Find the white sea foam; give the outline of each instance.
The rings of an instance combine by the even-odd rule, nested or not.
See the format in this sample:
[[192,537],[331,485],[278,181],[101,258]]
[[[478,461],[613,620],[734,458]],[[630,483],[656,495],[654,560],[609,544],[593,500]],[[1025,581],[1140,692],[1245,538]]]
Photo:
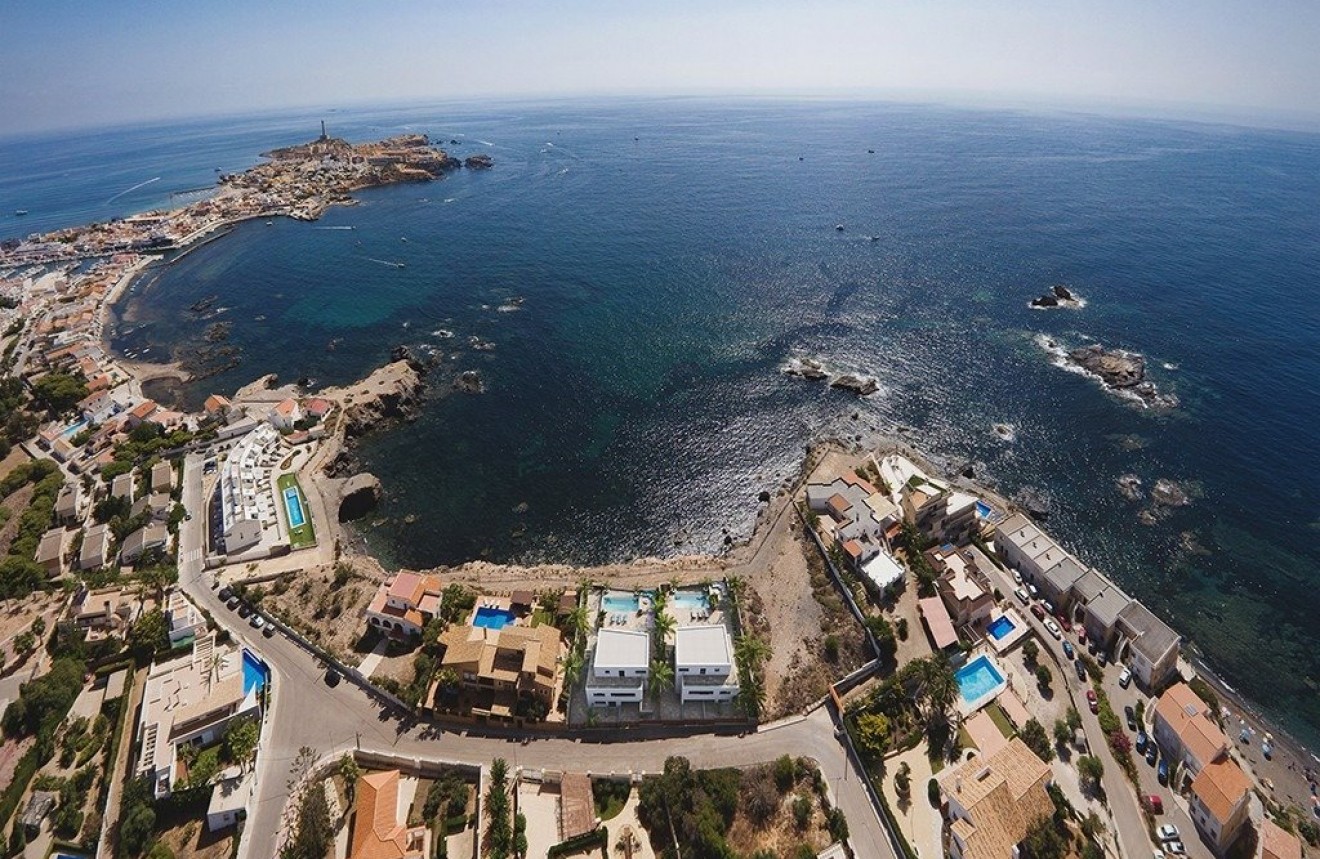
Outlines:
[[446,329],[438,329],[431,332],[431,336],[443,339],[450,339],[454,337],[454,332]]

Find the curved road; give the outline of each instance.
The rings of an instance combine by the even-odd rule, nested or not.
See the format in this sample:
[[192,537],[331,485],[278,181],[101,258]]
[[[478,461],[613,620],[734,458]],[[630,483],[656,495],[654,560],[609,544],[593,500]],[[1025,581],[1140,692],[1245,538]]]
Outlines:
[[[312,747],[320,755],[355,748],[439,761],[485,765],[498,756],[525,768],[592,772],[598,774],[661,771],[666,756],[684,755],[700,767],[743,766],[772,760],[784,754],[817,759],[835,802],[847,816],[851,842],[859,858],[896,859],[857,770],[834,735],[834,723],[826,707],[817,708],[811,715],[784,720],[743,737],[706,735],[680,738],[638,739],[596,742],[562,738],[505,739],[452,733],[428,724],[408,725],[350,681],[329,689],[323,681],[324,669],[300,646],[281,635],[265,638],[221,605],[204,568],[202,544],[205,515],[195,515],[180,527],[180,584],[192,599],[246,646],[266,660],[273,672],[273,702],[265,723],[252,800],[239,859],[263,859],[273,855],[299,748]],[[183,502],[189,511],[202,511],[201,455],[190,454],[185,461]]]

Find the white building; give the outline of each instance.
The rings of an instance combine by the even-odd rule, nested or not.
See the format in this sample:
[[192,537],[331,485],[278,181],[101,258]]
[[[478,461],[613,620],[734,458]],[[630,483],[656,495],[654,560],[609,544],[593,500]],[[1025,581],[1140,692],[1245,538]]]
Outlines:
[[278,454],[279,435],[270,425],[262,424],[238,441],[229,452],[221,469],[219,485],[222,513],[221,533],[226,554],[236,554],[257,545],[268,529],[279,529],[277,508],[271,481],[271,469]]
[[676,632],[675,655],[675,673],[681,701],[729,701],[737,696],[739,689],[731,636],[724,625],[698,625],[679,627]]
[[169,638],[172,645],[177,645],[187,639],[200,637],[206,630],[206,621],[200,612],[187,598],[182,591],[176,589],[169,595],[164,612],[169,626]]
[[158,799],[170,795],[180,774],[178,750],[185,744],[203,747],[219,743],[232,720],[240,718],[260,718],[260,701],[257,688],[246,691],[241,652],[236,649],[222,651],[215,648],[214,635],[207,633],[195,641],[191,655],[153,666],[146,681],[139,720],[136,776],[149,779],[154,797]]
[[650,652],[650,636],[644,631],[607,628],[599,631],[590,675],[586,682],[587,703],[592,706],[640,703],[643,699],[649,674]]
[[290,398],[282,401],[274,406],[268,413],[268,419],[272,425],[281,430],[292,430],[295,424],[303,418],[302,411],[296,400]]

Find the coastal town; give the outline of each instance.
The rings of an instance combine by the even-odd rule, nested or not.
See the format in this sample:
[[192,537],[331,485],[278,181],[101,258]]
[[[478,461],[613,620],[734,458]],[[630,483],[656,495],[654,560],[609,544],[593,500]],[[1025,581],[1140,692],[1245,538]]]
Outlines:
[[437,178],[461,165],[419,134],[353,146],[324,135],[240,174],[222,176],[212,196],[185,206],[0,245],[0,327],[5,331],[0,516],[0,697],[5,743],[0,755],[0,832],[11,856],[400,857],[620,856],[869,857],[1299,859],[1319,845],[1316,763],[1271,731],[1193,665],[1175,628],[991,489],[947,475],[904,445],[817,444],[796,477],[761,493],[755,534],[723,553],[591,567],[470,564],[429,570],[390,569],[350,548],[341,525],[369,513],[387,486],[344,465],[355,438],[410,420],[427,390],[429,368],[402,348],[360,383],[312,391],[267,378],[207,397],[196,411],[149,398],[143,383],[180,369],[116,357],[104,338],[111,307],[150,262],[181,253],[240,219],[313,218],[367,186]]

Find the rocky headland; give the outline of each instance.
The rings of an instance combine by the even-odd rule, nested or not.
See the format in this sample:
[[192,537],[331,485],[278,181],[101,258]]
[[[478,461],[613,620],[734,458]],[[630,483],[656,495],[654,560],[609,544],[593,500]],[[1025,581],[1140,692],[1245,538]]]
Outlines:
[[1050,336],[1038,335],[1035,341],[1053,356],[1057,366],[1074,369],[1099,380],[1106,389],[1150,408],[1170,409],[1180,405],[1177,396],[1168,392],[1161,392],[1155,382],[1146,376],[1146,358],[1138,353],[1106,347],[1098,343],[1068,350]]

